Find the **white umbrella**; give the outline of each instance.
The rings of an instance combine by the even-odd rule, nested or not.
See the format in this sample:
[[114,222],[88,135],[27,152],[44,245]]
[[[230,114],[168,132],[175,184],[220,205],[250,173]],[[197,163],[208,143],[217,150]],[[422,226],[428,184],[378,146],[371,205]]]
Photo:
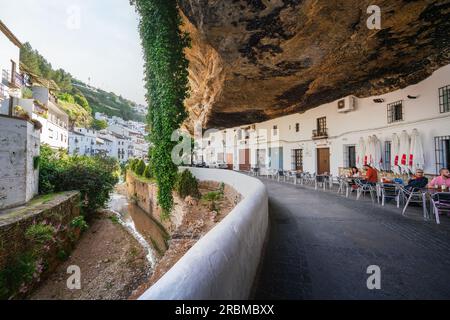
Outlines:
[[374,154],[373,165],[377,170],[381,170],[383,161],[382,158],[382,147],[381,142],[376,135],[373,136]]
[[398,135],[394,133],[392,136],[391,147],[391,157],[390,161],[391,165],[391,170],[396,174],[400,174],[399,166],[399,139]]
[[364,164],[365,154],[365,148],[366,150],[365,142],[363,137],[362,136],[359,140],[357,148],[358,152],[357,155],[357,159],[356,164],[358,168],[362,168]]
[[408,165],[409,161],[410,143],[410,139],[406,131],[404,130],[403,130],[400,136],[399,158],[399,165],[403,173],[408,173],[409,170]]
[[412,130],[411,138],[410,155],[408,164],[410,168],[413,173],[418,169],[424,169],[424,154],[423,147],[420,135],[417,129]]
[[366,163],[372,166],[374,166],[375,160],[375,141],[373,136],[369,136],[367,139],[366,152]]

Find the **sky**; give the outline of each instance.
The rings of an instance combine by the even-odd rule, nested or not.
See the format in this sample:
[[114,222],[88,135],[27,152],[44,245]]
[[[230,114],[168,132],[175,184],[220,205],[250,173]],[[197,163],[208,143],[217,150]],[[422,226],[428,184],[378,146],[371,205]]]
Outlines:
[[108,91],[113,92],[138,103],[145,104],[145,98],[142,51],[138,31],[138,17],[128,0],[0,0],[0,18],[22,43],[28,42],[44,56],[52,65],[54,69],[61,68],[70,73],[76,78],[84,82]]

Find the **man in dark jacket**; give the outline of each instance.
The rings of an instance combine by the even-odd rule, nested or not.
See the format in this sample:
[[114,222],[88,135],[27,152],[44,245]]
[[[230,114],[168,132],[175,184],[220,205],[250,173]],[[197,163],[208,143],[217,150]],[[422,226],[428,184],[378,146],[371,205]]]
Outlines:
[[408,190],[413,191],[416,189],[420,189],[425,188],[428,184],[428,178],[425,177],[424,174],[423,170],[419,169],[416,172],[415,177],[409,180],[408,184],[405,188]]

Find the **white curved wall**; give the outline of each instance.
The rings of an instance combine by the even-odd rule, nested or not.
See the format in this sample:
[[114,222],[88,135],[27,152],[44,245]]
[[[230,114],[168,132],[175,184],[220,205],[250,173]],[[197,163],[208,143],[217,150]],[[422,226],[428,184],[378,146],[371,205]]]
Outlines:
[[192,300],[248,299],[260,260],[264,242],[268,228],[268,198],[265,186],[257,179],[235,172],[227,170],[188,168],[199,180],[223,182],[231,186],[243,196],[242,201],[217,225],[194,245],[162,278],[141,296],[139,300]]

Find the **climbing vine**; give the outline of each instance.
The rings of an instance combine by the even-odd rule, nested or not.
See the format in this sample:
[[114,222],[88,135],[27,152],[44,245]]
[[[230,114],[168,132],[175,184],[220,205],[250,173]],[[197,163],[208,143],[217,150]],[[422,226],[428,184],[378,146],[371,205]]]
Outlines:
[[133,0],[140,17],[139,29],[143,48],[145,64],[145,74],[147,97],[149,108],[147,119],[150,129],[150,140],[152,144],[151,157],[158,188],[158,203],[162,207],[164,215],[167,217],[173,206],[172,192],[177,174],[177,167],[171,159],[171,152],[177,143],[170,140],[172,132],[178,129],[187,116],[184,106],[184,101],[188,94],[188,61],[185,56],[184,49],[190,45],[189,36],[180,29],[182,23],[176,0]]

